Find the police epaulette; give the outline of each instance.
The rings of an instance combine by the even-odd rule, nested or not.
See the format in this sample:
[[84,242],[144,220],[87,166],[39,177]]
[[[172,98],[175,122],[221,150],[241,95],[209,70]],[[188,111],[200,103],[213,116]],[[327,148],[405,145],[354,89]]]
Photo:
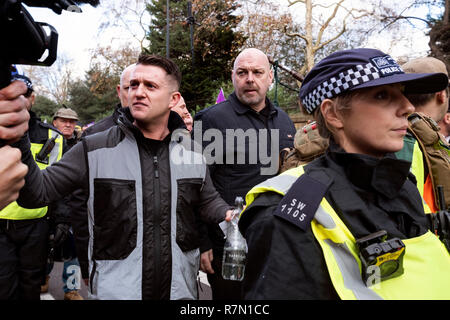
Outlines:
[[315,214],[323,198],[331,185],[332,181],[326,174],[317,172],[310,173],[305,173],[298,178],[293,184],[289,190],[280,202],[273,214],[291,223],[305,231],[314,217]]
[[39,121],[39,125],[45,128],[46,129],[50,129],[59,133],[60,134],[62,134],[57,128],[50,124],[42,122],[43,121]]

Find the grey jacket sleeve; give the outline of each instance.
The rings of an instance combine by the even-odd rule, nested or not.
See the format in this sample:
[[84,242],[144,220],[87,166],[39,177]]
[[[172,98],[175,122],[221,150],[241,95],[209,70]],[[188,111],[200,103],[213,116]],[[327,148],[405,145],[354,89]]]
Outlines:
[[16,145],[22,151],[22,162],[28,166],[29,170],[25,178],[25,185],[21,190],[17,201],[20,206],[27,208],[35,208],[48,205],[52,202],[62,198],[78,188],[87,188],[87,170],[83,144],[79,143],[64,155],[61,160],[41,171],[35,162],[30,151],[30,142],[27,133]]
[[221,222],[224,220],[227,210],[234,208],[229,205],[222,199],[220,195],[215,188],[211,179],[208,168],[207,167],[205,177],[204,184],[200,193],[200,199],[198,208],[197,208],[203,221],[216,224]]

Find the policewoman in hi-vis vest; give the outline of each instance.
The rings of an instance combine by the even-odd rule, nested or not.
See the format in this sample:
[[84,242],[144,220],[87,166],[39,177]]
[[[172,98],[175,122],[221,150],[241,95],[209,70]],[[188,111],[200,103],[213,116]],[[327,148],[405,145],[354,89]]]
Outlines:
[[[49,207],[30,209],[20,207],[17,202],[13,202],[0,211],[0,299],[15,299],[40,300],[40,287],[44,273],[47,256],[48,235],[49,227],[46,217]],[[29,108],[30,116],[28,133],[31,143],[31,152],[36,162],[41,170],[62,158],[63,148],[63,136],[53,127],[42,122],[31,109],[35,98],[31,82],[26,76],[19,76],[28,86],[26,97],[29,101]]]
[[330,138],[330,144],[325,154],[306,165],[291,169],[254,187],[246,196],[247,207],[241,214],[239,226],[248,243],[248,257],[244,282],[244,299],[450,299],[450,255],[438,236],[432,233],[424,209],[425,204],[416,186],[416,179],[410,171],[410,162],[397,159],[393,153],[401,150],[408,125],[407,116],[415,110],[403,94],[408,92],[429,93],[441,90],[448,85],[447,75],[441,73],[427,74],[405,74],[391,57],[376,49],[355,49],[336,52],[319,62],[307,75],[300,90],[301,103],[309,113],[314,113],[321,135]]

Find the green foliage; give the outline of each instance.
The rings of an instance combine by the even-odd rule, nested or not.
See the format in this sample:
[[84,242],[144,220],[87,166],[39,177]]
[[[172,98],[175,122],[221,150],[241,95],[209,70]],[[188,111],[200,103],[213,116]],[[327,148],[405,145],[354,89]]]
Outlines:
[[[221,83],[228,81],[231,77],[232,61],[238,53],[245,39],[241,33],[234,30],[241,19],[233,14],[237,6],[234,1],[228,0],[215,1],[203,0],[193,0],[193,12],[196,22],[194,36],[194,62],[192,58],[190,43],[190,31],[189,26],[186,22],[187,14],[187,0],[176,1],[170,1],[170,36],[169,40],[170,46],[169,52],[171,57],[179,66],[183,76],[182,84],[180,90],[189,109],[196,109],[200,106],[206,106],[211,103],[211,97],[218,92]],[[145,52],[166,56],[166,0],[153,0],[147,8],[153,18],[148,35],[151,44]]]
[[212,94],[206,99],[206,103],[205,104],[192,106],[192,110],[191,113],[193,116],[198,112],[208,107],[216,104],[216,101],[221,89],[222,88],[224,92],[225,100],[234,90],[234,88],[231,80],[227,80],[229,81],[225,81],[218,84],[217,88],[216,88],[212,90]]
[[113,49],[109,46],[105,47],[98,47],[92,55],[90,68],[85,74],[84,79],[71,82],[69,85],[69,97],[67,105],[75,110],[78,114],[82,123],[85,124],[102,119],[112,114],[119,100],[117,96],[116,87],[119,83],[121,74],[124,68],[136,62],[140,51],[132,48],[133,47],[124,46],[118,49]]
[[117,95],[115,87],[119,82],[119,75],[110,68],[105,68],[98,64],[95,64],[86,72],[85,79],[70,83],[69,88],[69,97],[68,106],[76,111],[80,118],[80,122],[84,124],[99,120],[111,114],[119,101]]
[[[428,15],[428,20],[431,26],[432,26],[428,34],[430,38],[429,44],[431,49],[431,55],[445,62],[447,66],[447,70],[450,70],[450,11],[450,7],[446,7],[446,9],[439,17],[435,19]],[[444,1],[442,1],[442,6],[444,6]]]
[[42,120],[47,119],[48,122],[52,120],[53,115],[60,106],[57,103],[50,99],[44,96],[38,95],[37,95],[35,99],[35,101],[32,108],[32,111],[36,113]]
[[[166,56],[166,0],[157,0],[149,3],[147,9],[151,14],[152,17],[151,26],[147,37],[150,41],[150,46],[147,51],[148,53],[157,54],[162,56]],[[186,12],[185,10],[187,1],[171,1],[169,9],[170,17],[170,47],[170,56],[178,56],[179,53],[189,49],[189,38],[184,27],[184,21],[186,18]]]
[[70,99],[69,100],[68,106],[74,109],[78,114],[82,123],[85,124],[93,121],[97,121],[112,113],[118,100],[115,90],[115,85],[101,92],[96,92],[92,90],[93,82],[92,84],[92,79],[88,78],[83,81],[78,81],[70,85],[69,92]]
[[[279,85],[276,89],[274,84],[267,94],[267,95],[272,102],[288,113],[295,113],[299,110],[297,105],[298,99],[298,94],[297,92],[284,87]],[[277,92],[276,97],[274,96]]]

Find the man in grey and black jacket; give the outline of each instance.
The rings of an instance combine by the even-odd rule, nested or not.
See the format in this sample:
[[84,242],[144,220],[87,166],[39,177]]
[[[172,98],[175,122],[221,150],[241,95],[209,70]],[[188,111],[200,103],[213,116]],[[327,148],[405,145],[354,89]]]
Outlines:
[[[88,195],[84,193],[82,189],[74,191],[70,198],[69,204],[72,210],[71,213],[71,224],[72,224],[75,237],[75,245],[83,279],[88,283],[89,273],[89,261],[88,254],[89,232],[87,225],[88,216],[87,209],[87,205]],[[135,63],[128,66],[123,70],[120,78],[120,82],[116,87],[117,95],[120,101],[115,107],[113,113],[105,118],[97,122],[93,125],[85,129],[82,134],[82,138],[90,135],[104,131],[118,124],[119,117],[120,115],[128,105],[128,94],[131,74],[135,67]]]
[[179,69],[171,60],[157,56],[141,55],[131,77],[129,96],[130,107],[121,112],[117,125],[105,131],[85,138],[68,152],[59,163],[41,172],[34,166],[30,154],[26,152],[28,146],[26,136],[19,144],[23,154],[23,161],[30,167],[25,186],[21,191],[18,201],[25,206],[41,205],[62,197],[80,187],[88,193],[89,265],[89,297],[95,299],[197,299],[196,277],[199,266],[199,237],[194,215],[197,209],[202,218],[211,223],[219,223],[226,217],[231,220],[231,208],[222,200],[212,184],[203,156],[192,151],[192,142],[181,118],[169,109],[178,102],[180,95],[178,91],[181,80]]

